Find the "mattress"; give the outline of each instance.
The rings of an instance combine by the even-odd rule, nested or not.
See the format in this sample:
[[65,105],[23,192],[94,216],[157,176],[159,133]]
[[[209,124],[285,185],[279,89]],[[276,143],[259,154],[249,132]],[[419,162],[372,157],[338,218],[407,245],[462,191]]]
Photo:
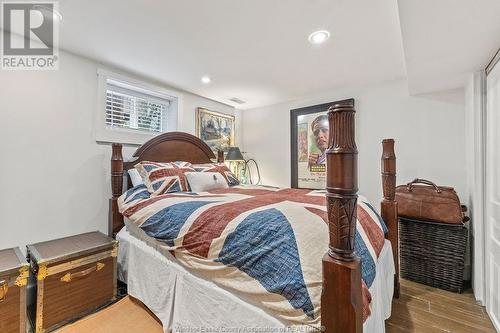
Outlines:
[[[128,291],[130,295],[142,301],[162,322],[165,332],[237,331],[242,329],[262,332],[279,331],[285,328],[285,324],[260,308],[235,294],[181,266],[172,255],[153,238],[149,237],[139,228],[127,221],[127,226],[120,231],[116,238],[120,241],[120,249],[118,258],[120,279],[128,284]],[[384,321],[390,316],[393,290],[394,265],[391,244],[386,240],[377,264],[377,274],[370,290],[372,296],[371,315],[364,323],[364,332],[377,333],[385,332]],[[311,331],[311,327],[303,326],[302,331]]]

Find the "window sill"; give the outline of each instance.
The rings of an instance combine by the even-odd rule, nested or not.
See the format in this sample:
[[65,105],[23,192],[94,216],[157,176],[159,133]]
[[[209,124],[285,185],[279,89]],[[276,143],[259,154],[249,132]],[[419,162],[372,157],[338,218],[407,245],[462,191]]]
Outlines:
[[95,141],[102,143],[119,143],[129,145],[135,145],[139,146],[158,135],[162,133],[143,133],[132,130],[122,129],[101,129],[96,131],[95,136]]

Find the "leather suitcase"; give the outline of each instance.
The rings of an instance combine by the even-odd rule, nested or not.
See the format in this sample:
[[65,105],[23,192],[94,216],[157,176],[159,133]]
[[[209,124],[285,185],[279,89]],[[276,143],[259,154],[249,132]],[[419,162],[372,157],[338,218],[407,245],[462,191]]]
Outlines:
[[427,180],[417,178],[411,182],[405,185],[396,186],[396,200],[398,203],[398,215],[404,217],[414,219],[453,224],[461,224],[466,221],[464,219],[463,209],[460,203],[458,196],[452,187],[438,186],[432,182]]
[[19,248],[12,248],[10,249],[0,250],[0,332],[5,333],[26,333],[26,288],[29,272],[29,266]]
[[75,320],[98,309],[114,301],[116,297],[117,242],[98,231],[84,234],[36,244],[28,245],[28,256],[33,274],[37,281],[35,304],[28,309],[29,318],[36,333],[51,331],[67,323]]

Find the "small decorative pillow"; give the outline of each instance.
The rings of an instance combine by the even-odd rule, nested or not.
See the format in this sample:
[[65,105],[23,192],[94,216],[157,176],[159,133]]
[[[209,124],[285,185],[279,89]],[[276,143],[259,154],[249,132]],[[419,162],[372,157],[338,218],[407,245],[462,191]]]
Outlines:
[[139,185],[144,184],[144,182],[142,178],[137,169],[133,168],[128,170],[128,174],[132,183],[133,188],[134,187]]
[[218,172],[186,172],[185,174],[192,192],[204,192],[212,190],[228,188],[228,184],[225,178]]
[[189,185],[186,178],[185,173],[195,171],[192,167],[191,163],[187,162],[175,162],[163,163],[144,161],[134,166],[141,176],[148,190],[152,196],[162,195],[160,194],[184,191],[189,191]]
[[240,183],[238,179],[224,163],[208,163],[206,164],[193,164],[192,167],[198,172],[217,172],[221,174],[226,180],[229,186],[233,186],[241,184]]

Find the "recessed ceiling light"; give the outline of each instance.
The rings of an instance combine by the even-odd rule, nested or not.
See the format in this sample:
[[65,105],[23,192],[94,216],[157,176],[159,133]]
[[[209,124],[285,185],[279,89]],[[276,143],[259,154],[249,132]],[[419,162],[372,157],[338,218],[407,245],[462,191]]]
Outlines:
[[208,76],[206,75],[201,78],[201,82],[204,84],[209,84],[211,82],[211,78]]
[[324,30],[319,30],[321,31],[317,31],[310,34],[308,38],[309,42],[313,44],[320,44],[324,42],[330,37],[330,33],[328,31]]

